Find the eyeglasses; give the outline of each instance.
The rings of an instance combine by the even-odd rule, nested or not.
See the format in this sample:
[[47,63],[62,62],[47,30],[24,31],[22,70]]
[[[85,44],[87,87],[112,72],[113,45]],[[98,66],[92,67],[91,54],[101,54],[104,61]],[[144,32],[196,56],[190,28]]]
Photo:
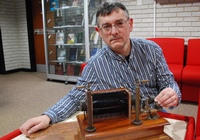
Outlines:
[[125,27],[126,22],[130,19],[128,17],[127,20],[122,19],[118,20],[113,24],[108,24],[108,23],[101,25],[103,26],[99,29],[105,34],[107,34],[111,33],[112,29],[112,26],[116,26],[114,27],[118,30]]

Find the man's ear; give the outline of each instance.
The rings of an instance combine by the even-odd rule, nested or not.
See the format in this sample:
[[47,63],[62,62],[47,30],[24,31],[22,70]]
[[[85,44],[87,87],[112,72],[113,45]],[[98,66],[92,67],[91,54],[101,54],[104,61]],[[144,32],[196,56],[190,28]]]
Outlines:
[[100,30],[96,25],[95,30],[95,31],[99,33],[100,37],[102,37]]
[[99,34],[100,30],[96,25],[95,30],[95,32],[96,30]]
[[129,23],[130,28],[130,32],[132,32],[133,28],[133,18],[130,18]]

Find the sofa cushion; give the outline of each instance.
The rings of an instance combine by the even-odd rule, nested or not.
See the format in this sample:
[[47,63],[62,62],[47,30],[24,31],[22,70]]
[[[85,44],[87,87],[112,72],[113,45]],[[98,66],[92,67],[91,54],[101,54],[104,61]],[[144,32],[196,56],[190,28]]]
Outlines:
[[196,85],[192,83],[193,84],[187,83],[182,83],[182,89],[181,87],[182,97],[182,101],[197,102],[198,102],[198,99],[200,91],[199,85]]
[[174,79],[175,77],[176,82],[181,82],[182,76],[183,65],[173,64],[168,64],[170,70],[174,75]]
[[200,52],[200,39],[189,39],[188,41],[187,56],[187,65],[196,65],[200,66],[200,58],[199,60]]
[[200,136],[196,137],[196,139],[194,140],[200,140]]
[[184,67],[182,74],[182,82],[185,83],[190,83],[200,85],[200,66],[194,66],[188,65]]
[[162,49],[167,62],[167,64],[179,64],[183,65],[184,57],[184,39],[182,38],[147,38],[147,40],[151,40],[158,44]]

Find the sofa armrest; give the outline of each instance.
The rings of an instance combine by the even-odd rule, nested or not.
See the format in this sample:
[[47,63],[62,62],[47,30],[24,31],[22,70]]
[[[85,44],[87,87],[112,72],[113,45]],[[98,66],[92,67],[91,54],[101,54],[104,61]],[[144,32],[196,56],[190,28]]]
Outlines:
[[196,137],[200,137],[200,97],[199,95],[198,104],[197,116],[197,120],[196,118],[197,121],[196,126]]

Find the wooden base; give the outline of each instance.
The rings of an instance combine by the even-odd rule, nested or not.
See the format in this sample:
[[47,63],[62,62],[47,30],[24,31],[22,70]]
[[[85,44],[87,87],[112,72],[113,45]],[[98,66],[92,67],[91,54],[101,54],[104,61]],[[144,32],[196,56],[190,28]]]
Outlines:
[[73,121],[75,122],[67,122],[57,123],[50,126],[46,129],[33,133],[30,136],[30,140],[74,140],[78,139],[74,136],[77,134],[78,125],[77,121]]
[[[97,121],[93,124],[96,128],[96,132],[90,133],[85,130],[88,126],[87,120],[84,120],[84,116],[82,114],[77,116],[77,118],[79,126],[78,134],[76,135],[76,139],[79,140],[103,140],[112,140],[121,139],[125,140],[142,139],[151,139],[160,140],[164,139],[169,140],[173,139],[168,136],[168,135],[164,133],[164,126],[166,125],[170,125],[168,121],[161,117],[155,120],[150,120],[142,119],[141,117],[142,123],[143,124],[137,126],[132,124],[132,120],[131,120],[124,116],[119,116],[115,118],[109,119],[105,118],[107,119]],[[136,118],[133,115],[132,118]]]
[[131,120],[127,119],[127,117],[123,116],[113,118],[109,120],[106,120],[100,119],[93,124],[96,128],[96,132],[92,133],[89,133],[84,130],[87,126],[87,122],[83,119],[83,115],[78,115],[77,117],[78,121],[65,123],[65,122],[54,124],[48,127],[47,129],[39,131],[30,135],[30,140],[95,140],[103,140],[130,140],[137,139],[142,140],[140,139],[157,140],[173,140],[168,135],[163,132],[164,128],[164,126],[169,124],[164,118],[160,118],[156,120],[148,120],[142,119],[142,125],[137,126],[133,125]]

